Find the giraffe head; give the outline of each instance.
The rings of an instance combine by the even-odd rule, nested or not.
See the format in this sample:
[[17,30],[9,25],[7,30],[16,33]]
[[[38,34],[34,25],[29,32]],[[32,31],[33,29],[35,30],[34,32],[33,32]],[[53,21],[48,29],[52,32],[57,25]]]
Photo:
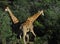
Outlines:
[[37,12],[40,13],[44,16],[43,10],[39,11]]
[[5,11],[8,11],[9,7],[7,7],[6,6]]

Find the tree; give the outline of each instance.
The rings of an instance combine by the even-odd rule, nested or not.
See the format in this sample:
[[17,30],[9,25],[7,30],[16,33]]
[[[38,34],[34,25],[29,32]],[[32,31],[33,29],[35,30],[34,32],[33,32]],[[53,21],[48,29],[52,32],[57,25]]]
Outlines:
[[[43,9],[45,14],[45,16],[40,16],[37,20],[36,22],[35,20],[34,26],[34,30],[37,35],[39,35],[39,37],[37,36],[36,44],[37,42],[37,44],[42,43],[40,44],[45,43],[43,42],[47,40],[52,44],[51,42],[53,38],[53,42],[54,40],[54,39],[58,41],[59,44],[60,34],[60,14],[59,16],[60,12],[59,13],[60,9],[60,0],[12,0],[14,1],[8,0],[4,0],[4,4],[3,2],[0,2],[0,41],[3,41],[3,44],[7,43],[8,44],[12,44],[16,42],[17,41],[17,37],[15,36],[17,36],[14,32],[13,34],[10,26],[11,24],[10,20],[11,21],[9,17],[8,13],[7,13],[2,10],[4,5],[8,5],[11,9],[16,17],[20,20],[21,23],[25,21],[26,21],[26,19],[30,16],[31,16],[37,12],[39,10]],[[11,1],[11,3],[8,2]],[[41,37],[42,35],[43,37]],[[41,39],[41,43],[40,41]],[[43,35],[44,35],[45,36],[43,36]],[[7,41],[6,42],[6,40],[7,40]],[[49,43],[48,42],[48,44],[49,44]]]

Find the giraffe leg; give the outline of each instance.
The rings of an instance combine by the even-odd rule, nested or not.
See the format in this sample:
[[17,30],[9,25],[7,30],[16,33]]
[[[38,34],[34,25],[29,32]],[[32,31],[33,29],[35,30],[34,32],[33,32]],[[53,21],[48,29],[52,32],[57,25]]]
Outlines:
[[36,38],[36,35],[32,29],[31,31]]
[[36,38],[36,35],[33,30],[33,25],[31,28],[31,31]]
[[27,39],[27,43],[29,43],[29,35],[28,34],[26,35]]
[[23,38],[24,44],[27,44],[26,39],[25,40],[27,32],[27,27],[24,26],[23,29]]
[[26,44],[25,35],[26,37],[26,32],[23,32],[23,38],[24,44]]

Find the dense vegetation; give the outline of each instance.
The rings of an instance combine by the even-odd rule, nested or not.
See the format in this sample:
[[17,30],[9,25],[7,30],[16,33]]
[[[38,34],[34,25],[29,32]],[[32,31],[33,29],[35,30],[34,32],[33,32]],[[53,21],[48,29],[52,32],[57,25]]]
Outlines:
[[[21,23],[25,21],[26,21],[26,19],[30,16],[31,16],[37,12],[38,10],[42,10],[43,8],[44,12],[45,15],[44,16],[40,16],[34,23],[34,32],[35,32],[37,36],[35,41],[33,42],[36,44],[60,44],[60,19],[59,21],[60,17],[60,0],[0,0],[0,44],[16,44],[19,40],[18,38],[17,40],[17,34],[13,33],[12,34],[11,25],[12,23],[8,13],[4,11],[4,8],[3,7],[7,5],[8,5],[14,14],[20,21]],[[23,40],[20,40],[20,41],[19,44],[23,43]]]

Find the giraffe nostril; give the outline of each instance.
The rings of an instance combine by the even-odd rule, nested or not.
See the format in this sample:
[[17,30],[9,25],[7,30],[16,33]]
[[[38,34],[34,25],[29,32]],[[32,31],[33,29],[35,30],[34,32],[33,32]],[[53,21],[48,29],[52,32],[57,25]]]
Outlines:
[[44,16],[44,13],[41,14]]

